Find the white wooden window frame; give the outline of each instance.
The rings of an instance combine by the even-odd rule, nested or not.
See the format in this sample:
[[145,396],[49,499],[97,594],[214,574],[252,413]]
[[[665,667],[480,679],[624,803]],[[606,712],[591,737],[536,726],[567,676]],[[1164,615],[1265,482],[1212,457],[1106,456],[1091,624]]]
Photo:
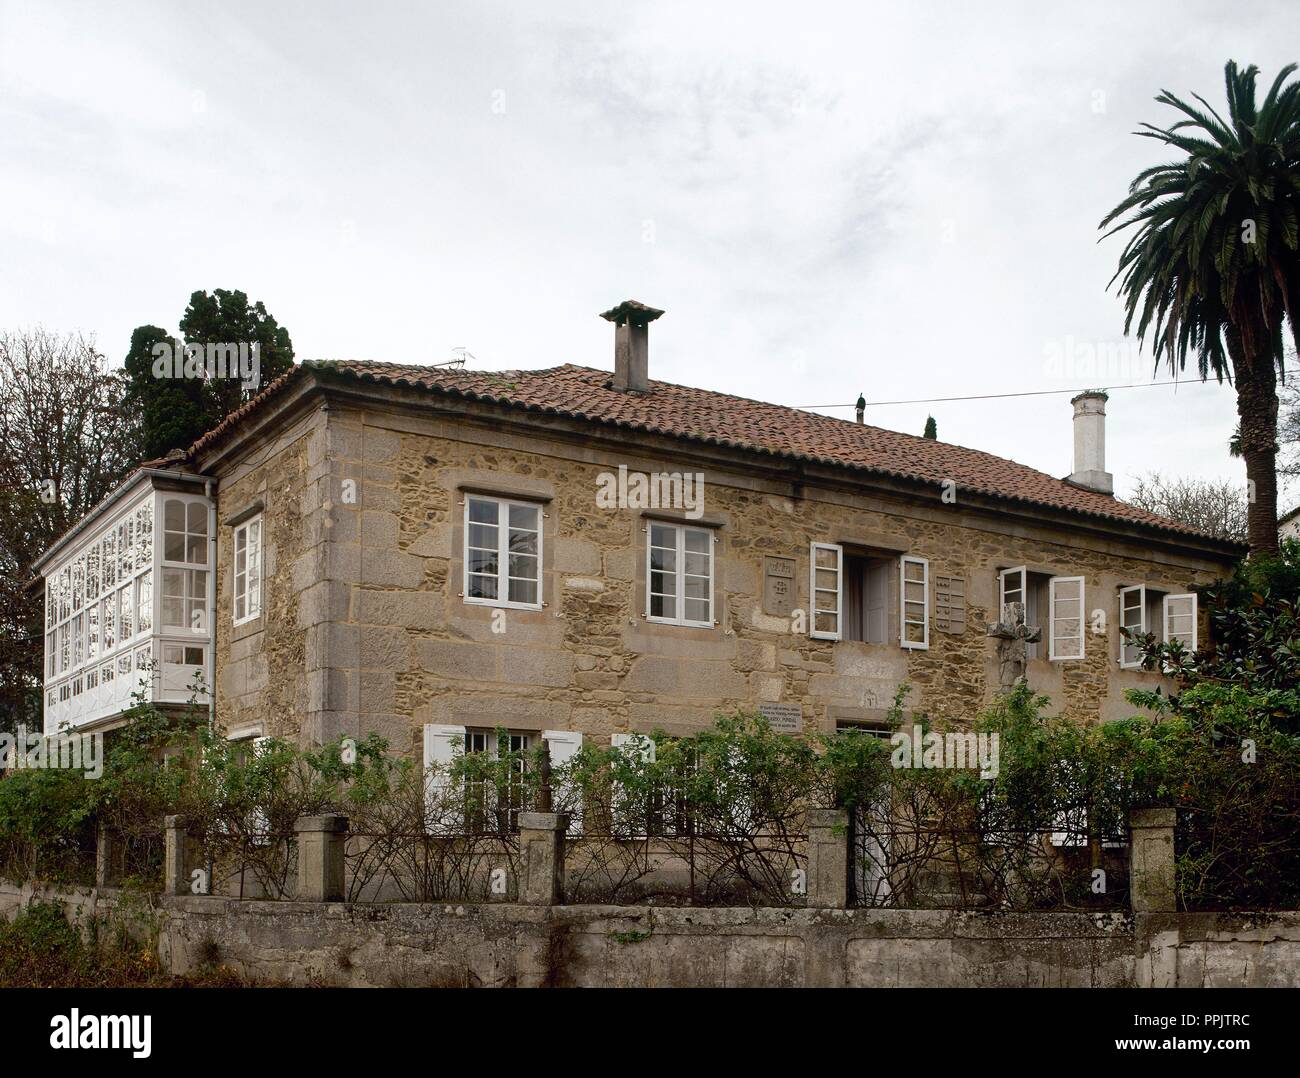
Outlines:
[[[844,603],[843,546],[836,544],[812,542],[810,546],[809,603],[809,636],[815,639],[838,640],[843,639]],[[817,556],[819,551],[831,551],[835,556],[834,570],[836,581],[834,609],[819,605],[818,594],[829,596],[832,589],[818,589],[817,584],[818,563]],[[821,630],[817,628],[819,614],[835,614],[835,631]],[[821,572],[831,572],[829,568],[823,566]]]
[[[158,553],[157,531],[161,527],[155,505],[155,491],[133,502],[94,533],[47,574],[46,643],[53,653],[45,665],[45,683],[52,688],[56,704],[72,697],[70,680],[66,697],[59,683],[78,675],[83,678],[92,669],[98,673],[102,664],[120,653],[129,654],[142,630],[138,614],[131,619],[132,634],[122,637],[119,620],[114,618],[114,642],[110,648],[104,642],[102,621],[94,650],[89,647],[92,622],[99,618],[105,603],[115,603],[117,590],[129,587],[133,599],[142,577],[151,576]],[[47,723],[62,721],[65,716],[45,716]],[[80,624],[81,633],[74,638],[74,629]],[[145,619],[155,624],[156,616]]]
[[[717,624],[715,617],[715,550],[716,536],[712,528],[697,527],[666,521],[650,519],[645,523],[645,617],[648,622],[681,626],[712,628]],[[674,601],[678,616],[671,618],[654,615],[652,611],[652,548],[653,530],[657,527],[674,531],[675,546]],[[689,531],[704,534],[706,543],[705,550],[708,561],[708,614],[705,620],[694,620],[686,617],[685,573],[686,535]]]
[[[930,579],[928,559],[919,556],[903,555],[899,559],[900,647],[910,650],[927,650],[930,642]],[[910,601],[914,606],[916,601],[907,599],[907,568],[909,564],[921,565],[922,569],[922,617],[920,622],[908,618],[908,606]],[[922,639],[918,641],[908,641],[908,625],[922,625]]]
[[[1001,570],[999,574],[999,600],[998,617],[1000,621],[1004,609],[1008,602],[1015,601],[1021,604],[1023,617],[1027,620],[1028,614],[1028,575],[1027,566],[1022,565]],[[1019,594],[1019,599],[1007,600],[1008,592]],[[1017,581],[1014,586],[1008,587],[1009,583],[1014,576]]]
[[[467,604],[509,609],[540,610],[544,607],[544,573],[542,564],[544,555],[544,506],[541,502],[467,493],[463,500],[462,555],[462,599]],[[511,505],[536,511],[537,533],[536,578],[537,600],[534,604],[515,601],[508,599],[510,578],[509,565],[509,509]],[[470,507],[472,502],[481,502],[495,505],[497,509],[497,598],[492,598],[470,595]]]
[[[263,563],[264,537],[263,514],[258,514],[234,528],[232,539],[232,578],[233,584],[232,607],[233,624],[239,626],[255,620],[261,616],[263,601]],[[245,570],[241,575],[236,568],[241,534],[243,536],[245,557]],[[244,612],[242,616],[236,613],[240,596],[244,598]],[[251,541],[255,525],[257,539],[255,548]],[[256,602],[255,608],[251,599],[255,596]]]
[[[1191,625],[1190,640],[1187,641],[1189,654],[1196,652],[1198,645],[1198,596],[1194,593],[1184,593],[1180,594],[1171,594],[1164,596],[1162,613],[1163,640],[1170,643],[1174,636],[1171,632],[1170,626],[1171,612],[1171,604],[1180,601],[1190,602],[1190,621]],[[1178,637],[1186,639],[1188,634],[1179,632]]]
[[[1120,588],[1118,594],[1118,624],[1120,629],[1128,628],[1132,631],[1144,634],[1149,631],[1147,624],[1147,598],[1145,585],[1135,585]],[[1123,669],[1140,669],[1142,664],[1140,655],[1135,659],[1126,659],[1125,655],[1129,645],[1120,631],[1118,645],[1118,664]],[[1137,607],[1138,617],[1136,626],[1130,625],[1126,622],[1126,614],[1134,609],[1126,600],[1134,594],[1137,598]]]
[[[1081,576],[1061,577],[1053,576],[1049,583],[1049,660],[1054,661],[1075,661],[1085,658],[1085,623],[1086,591],[1085,578]],[[1078,654],[1063,654],[1058,651],[1057,614],[1058,603],[1077,600],[1073,598],[1058,597],[1058,590],[1067,584],[1077,584],[1078,590],[1077,601],[1079,605],[1078,616]]]

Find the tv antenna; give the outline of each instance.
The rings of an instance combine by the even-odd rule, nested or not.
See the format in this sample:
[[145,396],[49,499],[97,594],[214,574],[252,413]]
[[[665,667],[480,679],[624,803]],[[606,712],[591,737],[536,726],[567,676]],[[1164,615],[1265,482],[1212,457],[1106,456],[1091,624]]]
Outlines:
[[452,354],[452,359],[439,363],[433,364],[433,367],[459,370],[464,369],[469,361],[474,361],[475,357],[464,347],[455,347],[451,350]]

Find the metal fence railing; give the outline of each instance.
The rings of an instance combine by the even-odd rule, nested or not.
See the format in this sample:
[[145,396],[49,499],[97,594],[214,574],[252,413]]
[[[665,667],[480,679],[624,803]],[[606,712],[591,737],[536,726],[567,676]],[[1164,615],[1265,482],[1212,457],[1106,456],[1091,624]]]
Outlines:
[[1044,910],[1115,910],[1129,907],[1129,854],[1124,839],[1103,839],[1057,830],[984,832],[943,827],[909,826],[860,813],[850,816],[850,904],[862,907]]

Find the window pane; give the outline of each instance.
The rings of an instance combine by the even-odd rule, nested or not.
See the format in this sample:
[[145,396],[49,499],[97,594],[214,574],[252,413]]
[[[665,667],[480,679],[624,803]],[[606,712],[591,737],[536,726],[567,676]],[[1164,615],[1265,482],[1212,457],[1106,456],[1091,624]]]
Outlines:
[[709,596],[709,582],[707,578],[687,576],[685,580],[685,594],[688,599],[702,599],[707,600]]
[[498,520],[498,506],[496,502],[477,498],[470,498],[468,503],[469,521],[474,522],[489,522],[495,525]]
[[655,524],[651,524],[650,541],[652,546],[676,548],[676,529],[670,526]]
[[509,576],[513,578],[520,578],[533,581],[537,581],[538,559],[534,556],[530,555],[510,554],[509,559]]
[[537,602],[537,582],[530,580],[512,579],[509,582],[508,597],[511,602],[534,604]]
[[471,574],[480,573],[496,574],[498,570],[498,555],[495,549],[489,550],[471,549],[467,556],[468,570]]
[[653,617],[676,618],[676,601],[674,597],[665,595],[652,595],[650,601],[650,612]]
[[164,529],[171,531],[185,531],[185,503],[179,499],[167,499],[164,504]]
[[532,506],[509,505],[508,510],[508,520],[511,528],[515,528],[534,531],[538,530],[538,507]]
[[187,537],[185,561],[196,564],[206,563],[207,540],[205,536],[192,534]]
[[670,573],[676,572],[676,551],[652,546],[650,550],[650,564],[652,570],[660,570]]
[[702,622],[709,620],[709,604],[707,600],[687,598],[685,602],[685,615],[687,620]]
[[707,553],[710,548],[710,532],[694,529],[685,531],[684,545],[685,551],[696,553]]
[[183,561],[185,550],[185,537],[183,533],[166,532],[164,538],[164,559],[170,561]]
[[139,570],[147,567],[151,564],[152,558],[153,540],[152,531],[144,528],[137,523],[135,546],[135,569]]
[[538,551],[538,534],[534,532],[524,532],[512,530],[509,533],[508,543],[510,551],[535,555]]
[[162,588],[164,597],[183,597],[185,591],[184,570],[171,568],[165,568],[162,575]]
[[495,525],[471,524],[469,528],[468,545],[472,548],[488,549],[496,551],[499,545],[498,530]]
[[469,580],[469,596],[475,598],[496,599],[498,594],[498,577],[494,575],[470,575]]
[[145,633],[152,628],[152,574],[150,570],[142,574],[137,582],[137,598],[136,607],[138,618],[138,630]]
[[118,542],[119,576],[124,578],[134,571],[133,522],[130,518],[118,526]]
[[187,508],[187,531],[196,534],[201,537],[207,537],[207,507],[201,502],[189,502]]
[[182,628],[186,626],[184,601],[178,597],[163,596],[162,605],[162,615],[164,628]]

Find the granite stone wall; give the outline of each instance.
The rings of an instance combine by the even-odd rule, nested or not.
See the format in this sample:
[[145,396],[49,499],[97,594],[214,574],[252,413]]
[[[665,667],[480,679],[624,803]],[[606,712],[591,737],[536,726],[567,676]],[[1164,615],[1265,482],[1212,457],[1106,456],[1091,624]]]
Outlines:
[[[1158,676],[1117,668],[1116,588],[1138,582],[1177,592],[1218,575],[1215,563],[1060,525],[989,516],[947,499],[877,495],[805,485],[794,497],[741,470],[706,472],[703,523],[715,528],[715,627],[706,629],[653,624],[644,619],[646,513],[597,507],[598,476],[623,464],[636,471],[683,471],[690,465],[548,437],[542,422],[534,436],[464,426],[451,417],[332,406],[303,420],[275,446],[260,448],[220,482],[221,517],[263,498],[267,523],[266,608],[259,621],[232,631],[230,624],[230,527],[221,532],[218,720],[229,730],[256,725],[262,732],[317,740],[378,730],[399,751],[418,753],[423,723],[579,731],[599,744],[618,731],[690,732],[710,723],[717,712],[769,703],[796,704],[803,730],[833,730],[837,722],[879,720],[903,681],[913,686],[907,709],[962,720],[986,704],[998,687],[997,647],[984,628],[996,615],[998,569],[1016,564],[1086,579],[1085,609],[1105,614],[1105,632],[1087,634],[1085,659],[1067,662],[1030,661],[1029,681],[1068,714],[1086,721],[1128,715],[1123,688],[1158,683]],[[791,618],[765,611],[764,578],[768,556],[792,560],[793,607],[808,608],[809,545],[816,540],[927,557],[931,574],[930,648],[910,651],[898,646],[897,579],[892,582],[889,644],[819,641],[793,630]],[[461,593],[464,497],[467,489],[538,500],[543,504],[544,609],[499,611],[465,604]],[[964,592],[964,620],[941,625],[934,608],[934,581],[947,576]]]

